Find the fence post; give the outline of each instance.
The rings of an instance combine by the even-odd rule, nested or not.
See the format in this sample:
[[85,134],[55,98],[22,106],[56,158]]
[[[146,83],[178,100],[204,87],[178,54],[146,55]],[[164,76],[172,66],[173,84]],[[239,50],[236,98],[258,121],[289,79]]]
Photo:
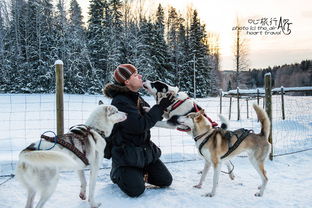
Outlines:
[[240,104],[239,91],[239,87],[237,87],[237,114],[238,112],[237,116],[237,120],[240,120]]
[[285,87],[281,86],[281,94],[282,108],[282,119],[285,120],[285,115],[284,100],[284,88]]
[[231,120],[231,115],[232,101],[232,96],[230,96],[230,100],[229,111],[229,120]]
[[267,113],[270,120],[270,132],[269,137],[268,139],[271,144],[271,152],[269,156],[270,160],[273,160],[273,149],[272,132],[272,94],[271,77],[271,73],[266,73],[265,76],[265,109]]
[[223,93],[221,88],[219,91],[220,99],[220,114],[222,114],[222,97]]
[[261,99],[259,98],[260,96],[259,88],[257,88],[257,102],[258,106],[260,102],[259,100]]
[[247,119],[249,119],[249,98],[246,98],[247,108]]
[[63,103],[64,85],[64,80],[63,73],[64,75],[63,68],[63,63],[61,60],[57,60],[55,63],[56,84],[55,88],[56,92],[56,115],[57,125],[56,123],[57,129],[57,135],[61,135],[64,134],[64,107]]

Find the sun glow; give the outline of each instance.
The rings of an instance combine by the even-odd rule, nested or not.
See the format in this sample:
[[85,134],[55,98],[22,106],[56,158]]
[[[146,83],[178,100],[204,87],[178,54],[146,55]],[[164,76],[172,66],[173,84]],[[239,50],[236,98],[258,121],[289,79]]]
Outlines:
[[[234,33],[232,29],[235,25],[237,16],[243,20],[243,24],[247,24],[248,19],[270,18],[274,17],[277,18],[281,17],[289,19],[292,23],[292,33],[289,35],[246,35],[248,42],[248,56],[250,68],[263,68],[268,66],[281,65],[287,63],[299,62],[304,59],[312,59],[312,28],[308,26],[311,24],[312,16],[312,8],[307,8],[307,5],[311,5],[310,0],[299,0],[295,1],[285,0],[274,0],[276,1],[266,0],[259,1],[253,0],[163,0],[134,0],[130,2],[138,4],[141,2],[147,13],[155,11],[160,2],[165,8],[170,5],[177,9],[180,13],[185,14],[189,6],[197,10],[202,23],[204,23],[208,32],[218,35],[218,39],[221,65],[221,70],[229,70],[233,69],[233,55]],[[85,0],[78,0],[81,6],[85,17],[88,9],[89,2]]]

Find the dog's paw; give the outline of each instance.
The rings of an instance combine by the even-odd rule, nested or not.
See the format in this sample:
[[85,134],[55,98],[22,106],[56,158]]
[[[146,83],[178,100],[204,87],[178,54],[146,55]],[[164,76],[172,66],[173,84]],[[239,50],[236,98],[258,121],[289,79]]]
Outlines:
[[263,195],[263,193],[259,192],[255,193],[255,196],[258,197],[262,197]]
[[235,179],[235,175],[231,173],[232,174],[229,174],[230,179],[233,180]]
[[202,187],[202,185],[200,184],[196,184],[198,185],[194,185],[193,187],[199,189],[203,188]]
[[212,197],[216,194],[212,193],[208,193],[202,196],[208,197]]
[[99,208],[101,205],[101,203],[94,203],[96,202],[90,204],[92,205],[89,207],[94,208]]
[[85,192],[81,192],[79,195],[79,196],[82,200],[86,200],[86,193]]

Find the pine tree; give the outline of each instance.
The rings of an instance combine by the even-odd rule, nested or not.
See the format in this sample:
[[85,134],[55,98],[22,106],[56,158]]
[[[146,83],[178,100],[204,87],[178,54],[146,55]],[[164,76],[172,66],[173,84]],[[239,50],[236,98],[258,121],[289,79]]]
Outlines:
[[159,5],[156,14],[156,21],[154,27],[154,36],[152,36],[153,43],[152,47],[152,51],[153,65],[155,69],[156,75],[156,79],[162,80],[170,84],[174,84],[174,75],[169,63],[169,56],[167,46],[164,35],[165,35],[164,30],[164,11],[160,3]]
[[110,48],[109,42],[109,38],[110,32],[106,27],[111,24],[111,12],[109,6],[109,2],[106,0],[90,0],[90,7],[89,12],[90,18],[88,21],[89,26],[87,31],[87,35],[88,43],[87,43],[90,54],[92,66],[92,70],[93,78],[91,85],[94,86],[90,90],[94,92],[99,92],[102,88],[104,84],[109,80],[108,71],[108,66],[107,62],[108,58],[108,52]]
[[181,79],[183,75],[183,71],[185,70],[185,56],[186,52],[185,48],[186,40],[186,35],[185,28],[183,24],[184,23],[184,19],[177,13],[175,8],[171,7],[170,6],[167,24],[167,38],[169,55],[170,59],[170,63],[172,70],[172,75],[174,75],[171,79],[173,80],[173,84],[180,87],[184,85],[181,83]]
[[0,74],[1,72],[2,76],[0,76],[0,92],[2,92],[6,90],[7,79],[7,75],[6,71],[7,69],[5,65],[5,59],[6,61],[5,54],[4,42],[6,34],[6,29],[4,25],[3,11],[2,11],[5,5],[4,6],[4,2],[0,2]]
[[10,48],[9,43],[10,45],[11,41],[9,34],[10,28],[9,29],[10,18],[8,10],[8,5],[5,1],[1,1],[0,4],[0,71],[1,75],[0,82],[0,92],[10,92],[10,87],[9,89],[10,82],[12,75],[12,73],[9,56],[10,52]]
[[155,72],[154,61],[152,57],[153,49],[152,50],[153,44],[153,36],[154,34],[153,29],[154,27],[151,21],[152,20],[148,20],[144,17],[140,17],[143,19],[141,19],[139,28],[137,46],[136,53],[134,56],[134,60],[133,60],[136,67],[140,70],[140,74],[142,74],[144,79],[154,80],[157,79],[156,73]]
[[121,10],[122,4],[121,0],[110,0],[111,22],[108,22],[108,24],[104,24],[105,29],[109,31],[110,31],[109,40],[110,49],[108,51],[108,68],[109,72],[111,72],[120,64],[122,60],[121,53],[121,42],[123,34],[122,21],[122,15]]
[[[206,30],[205,29],[205,25],[201,25],[199,20],[197,11],[194,9],[190,30],[190,38],[191,54],[195,59],[195,66],[196,70],[195,73],[195,77],[196,85],[201,87],[196,87],[196,96],[203,97],[213,94],[211,93],[216,90],[212,88],[212,84],[211,79],[215,76],[211,71],[213,67],[213,60],[209,54],[209,50],[208,46]],[[191,92],[194,91],[194,87],[190,86]]]
[[25,60],[23,56],[23,51],[22,40],[25,39],[24,34],[24,26],[25,26],[24,22],[26,18],[23,10],[26,6],[26,2],[23,0],[12,0],[10,11],[11,9],[12,18],[9,24],[8,31],[8,35],[4,43],[4,47],[7,52],[5,58],[10,60],[7,68],[9,76],[7,82],[7,89],[11,92],[20,92],[27,87],[28,84],[24,76],[28,69],[25,65]]
[[66,80],[65,85],[70,93],[94,93],[89,91],[91,80],[93,76],[90,61],[91,61],[87,47],[86,33],[83,27],[83,18],[81,8],[77,2],[77,0],[71,0],[70,4],[69,13],[69,25],[67,35],[67,39],[68,57],[66,71],[67,76]]
[[32,34],[35,38],[32,43],[32,46],[35,51],[31,51],[33,52],[35,58],[33,68],[34,74],[37,78],[33,80],[32,92],[50,92],[54,91],[54,69],[53,65],[55,61],[53,54],[53,44],[54,39],[53,34],[53,10],[52,0],[42,0],[44,1],[36,0],[34,6],[36,12],[35,21],[35,30],[36,34]]
[[187,76],[190,70],[190,55],[189,57],[190,52],[189,41],[189,37],[187,36],[187,32],[184,25],[181,23],[179,27],[178,36],[179,51],[178,58],[178,63],[180,63],[178,74],[178,85],[182,91],[189,91],[188,84],[190,81],[191,79],[192,78]]

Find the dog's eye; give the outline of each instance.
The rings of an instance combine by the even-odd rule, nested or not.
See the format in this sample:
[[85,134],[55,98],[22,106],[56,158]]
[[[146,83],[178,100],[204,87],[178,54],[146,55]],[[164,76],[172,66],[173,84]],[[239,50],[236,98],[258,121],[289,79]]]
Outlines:
[[109,113],[108,112],[108,116],[112,116],[112,115],[117,113],[119,111],[114,110],[116,109],[111,109]]

